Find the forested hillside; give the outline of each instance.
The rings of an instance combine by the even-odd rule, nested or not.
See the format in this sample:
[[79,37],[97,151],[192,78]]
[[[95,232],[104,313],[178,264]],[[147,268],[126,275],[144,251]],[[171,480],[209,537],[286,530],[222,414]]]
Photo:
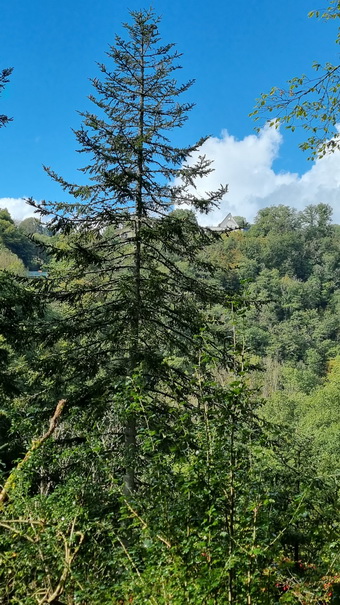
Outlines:
[[[48,172],[72,201],[31,203],[42,220],[28,219],[16,226],[5,208],[0,213],[0,483],[0,603],[30,605],[189,604],[270,605],[276,603],[315,605],[340,603],[339,519],[340,423],[339,366],[340,231],[327,204],[307,207],[302,213],[283,205],[260,210],[253,224],[238,218],[241,229],[220,234],[200,226],[195,217],[219,204],[227,192],[226,184],[201,196],[196,185],[214,168],[206,157],[196,154],[205,138],[180,149],[171,142],[172,131],[183,127],[192,105],[184,100],[192,83],[176,82],[179,56],[173,45],[160,42],[159,20],[151,10],[132,12],[123,37],[118,36],[108,52],[108,66],[100,65],[101,79],[94,79],[93,110],[82,113],[83,125],[74,133],[88,163],[81,166],[83,181],[74,184],[48,168]],[[27,269],[45,268],[43,278],[26,277]]]
[[251,380],[260,390],[265,401],[262,412],[269,421],[279,423],[309,440],[310,455],[315,454],[320,472],[337,472],[339,456],[339,408],[336,383],[340,359],[339,355],[340,235],[339,226],[331,223],[332,209],[324,203],[317,206],[307,206],[302,213],[283,205],[261,209],[252,225],[245,223],[247,228],[221,236],[221,240],[210,248],[210,256],[220,267],[220,281],[238,293],[243,293],[249,305],[239,325],[250,360],[258,367],[251,375]]
[[[324,203],[317,206],[308,206],[302,213],[283,205],[260,210],[252,227],[226,235],[212,249],[212,256],[224,272],[220,279],[237,291],[246,292],[249,299],[255,303],[245,318],[245,331],[247,346],[253,353],[263,358],[268,358],[280,366],[290,367],[301,373],[301,378],[309,376],[309,388],[315,385],[325,372],[328,360],[338,354],[338,303],[340,292],[339,270],[340,236],[339,227],[331,222],[332,209]],[[275,368],[268,377],[275,391]]]
[[32,217],[25,219],[16,225],[10,214],[6,208],[0,210],[0,269],[9,271],[20,275],[24,275],[29,271],[40,270],[48,258],[48,252],[39,246],[39,241],[44,241],[48,235],[48,229],[37,219]]

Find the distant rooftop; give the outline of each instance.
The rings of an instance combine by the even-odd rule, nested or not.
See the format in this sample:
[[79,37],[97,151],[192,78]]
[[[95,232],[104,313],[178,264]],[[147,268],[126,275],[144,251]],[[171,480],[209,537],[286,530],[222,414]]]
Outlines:
[[234,218],[233,217],[231,213],[227,213],[229,214],[224,218],[222,222],[216,226],[213,226],[209,228],[213,231],[215,231],[222,232],[228,230],[238,229],[240,228],[238,224]]

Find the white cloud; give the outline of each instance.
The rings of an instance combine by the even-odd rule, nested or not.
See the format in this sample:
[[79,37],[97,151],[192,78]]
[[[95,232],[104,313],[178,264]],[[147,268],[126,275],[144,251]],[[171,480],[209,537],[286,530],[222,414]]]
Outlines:
[[[295,173],[284,172],[278,173],[273,170],[273,163],[277,156],[283,139],[279,131],[266,126],[256,135],[250,135],[241,140],[236,139],[226,131],[223,131],[220,138],[209,138],[199,151],[200,155],[204,154],[213,161],[214,172],[197,183],[199,194],[217,189],[220,184],[229,184],[229,190],[218,208],[214,210],[208,215],[199,215],[198,220],[203,225],[217,225],[229,211],[234,215],[244,216],[251,221],[261,207],[282,204],[302,210],[307,204],[328,203],[334,208],[334,221],[340,223],[340,150],[317,161],[312,164],[310,169],[300,176]],[[194,155],[191,162],[195,159]]]
[[[300,176],[296,173],[284,172],[278,173],[274,171],[273,164],[278,155],[283,138],[279,131],[265,126],[257,135],[250,135],[241,140],[236,139],[226,131],[223,131],[220,138],[209,138],[199,151],[200,155],[204,154],[213,161],[214,171],[204,179],[197,182],[199,194],[217,189],[220,184],[229,184],[229,190],[218,208],[214,210],[208,215],[199,215],[199,222],[203,225],[217,225],[229,211],[234,215],[243,215],[251,222],[260,208],[272,205],[284,204],[302,210],[307,204],[328,203],[334,208],[333,220],[340,224],[340,150],[314,162],[309,170]],[[0,198],[0,208],[6,207],[15,220],[21,220],[34,214],[33,208],[28,205],[23,198]]]
[[21,221],[30,216],[34,216],[34,211],[33,207],[26,203],[25,198],[0,198],[0,208],[3,209],[6,207],[14,221]]

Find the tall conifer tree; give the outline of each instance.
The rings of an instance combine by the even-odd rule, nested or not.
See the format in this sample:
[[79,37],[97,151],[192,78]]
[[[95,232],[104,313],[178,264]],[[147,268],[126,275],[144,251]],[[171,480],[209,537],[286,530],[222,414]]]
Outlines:
[[[210,268],[198,257],[211,236],[198,226],[192,214],[187,213],[185,218],[172,213],[173,207],[184,204],[205,213],[227,192],[225,186],[202,197],[196,194],[195,181],[211,172],[210,162],[202,155],[195,161],[188,159],[198,151],[205,139],[183,149],[170,143],[169,132],[184,125],[192,104],[180,101],[193,82],[179,85],[174,77],[179,55],[172,44],[161,45],[158,29],[159,19],[150,11],[132,12],[132,24],[126,24],[127,39],[118,37],[108,53],[113,67],[99,66],[104,78],[92,80],[96,94],[90,97],[97,112],[83,112],[83,126],[75,133],[81,150],[92,157],[82,171],[88,176],[84,185],[69,183],[48,168],[48,172],[74,199],[73,203],[44,204],[38,208],[42,213],[55,215],[50,226],[55,232],[67,236],[66,242],[62,240],[56,255],[67,262],[66,271],[59,280],[45,283],[49,294],[66,302],[68,307],[58,334],[69,335],[75,344],[73,362],[81,376],[81,398],[109,407],[118,382],[139,372],[145,390],[159,407],[160,393],[168,397],[184,375],[165,360],[172,355],[194,360],[195,338],[203,326],[202,307],[223,297],[222,292],[195,276],[195,266],[206,272]],[[125,493],[134,492],[136,483],[136,443],[139,420],[135,402],[130,398],[130,404],[125,401],[119,421],[124,426],[125,440]],[[178,261],[190,263],[191,271],[184,271]]]

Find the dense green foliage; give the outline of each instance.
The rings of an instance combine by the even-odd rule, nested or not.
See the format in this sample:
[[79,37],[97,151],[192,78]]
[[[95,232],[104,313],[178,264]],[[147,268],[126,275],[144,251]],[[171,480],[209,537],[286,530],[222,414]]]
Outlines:
[[302,213],[286,206],[267,208],[260,210],[254,224],[247,230],[234,233],[211,248],[211,253],[221,264],[221,268],[226,270],[223,278],[234,286],[236,291],[246,289],[249,297],[255,303],[246,315],[244,325],[247,345],[253,353],[264,359],[270,366],[293,368],[308,382],[308,375],[312,386],[322,378],[326,370],[328,360],[339,353],[339,333],[338,302],[340,294],[340,276],[339,272],[340,236],[339,227],[331,223],[331,208],[323,203],[316,206],[308,206]]
[[[174,78],[178,56],[172,45],[160,44],[157,19],[151,11],[133,13],[124,38],[117,37],[108,54],[113,67],[100,66],[103,80],[94,79],[96,113],[85,113],[83,127],[75,133],[82,151],[90,154],[82,185],[70,183],[48,170],[75,201],[38,206],[41,213],[53,217],[48,230],[33,218],[16,226],[5,209],[0,216],[1,251],[7,272],[0,271],[0,474],[0,603],[29,605],[190,604],[270,605],[277,602],[313,605],[339,602],[339,368],[338,320],[340,232],[327,205],[311,206],[299,213],[285,206],[261,209],[253,225],[239,219],[244,229],[222,235],[199,228],[193,212],[172,207],[184,204],[206,212],[225,194],[225,187],[197,198],[194,183],[212,169],[204,157],[191,167],[185,161],[203,142],[182,149],[172,146],[168,131],[182,126],[192,105],[178,101],[191,84],[179,85]],[[39,248],[39,263],[48,261],[48,277],[38,279],[15,277],[31,266]]]

